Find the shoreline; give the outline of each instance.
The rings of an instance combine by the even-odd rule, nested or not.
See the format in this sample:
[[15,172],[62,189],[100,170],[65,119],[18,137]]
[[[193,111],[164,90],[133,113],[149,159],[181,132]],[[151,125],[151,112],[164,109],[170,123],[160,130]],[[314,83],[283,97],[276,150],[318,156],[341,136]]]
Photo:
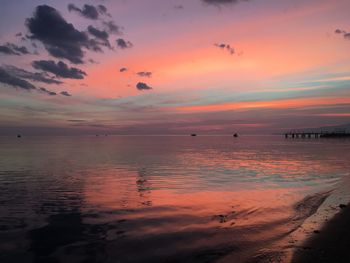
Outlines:
[[332,218],[319,230],[315,230],[313,235],[304,241],[302,246],[294,251],[291,262],[294,263],[330,263],[328,262],[337,263],[345,263],[350,262],[350,253],[349,249],[350,239],[350,207],[348,203],[346,207],[342,206],[341,210]]

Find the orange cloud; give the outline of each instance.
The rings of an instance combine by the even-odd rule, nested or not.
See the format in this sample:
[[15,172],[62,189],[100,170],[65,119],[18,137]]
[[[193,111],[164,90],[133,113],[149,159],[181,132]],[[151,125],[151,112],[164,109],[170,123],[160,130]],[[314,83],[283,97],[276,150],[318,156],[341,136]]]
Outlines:
[[239,110],[252,109],[265,108],[278,109],[307,107],[318,106],[323,106],[341,104],[350,104],[350,98],[332,97],[320,97],[318,98],[304,98],[286,99],[266,101],[249,101],[229,103],[219,104],[204,105],[194,106],[189,106],[177,107],[174,109],[178,111],[189,112],[205,112],[216,111]]

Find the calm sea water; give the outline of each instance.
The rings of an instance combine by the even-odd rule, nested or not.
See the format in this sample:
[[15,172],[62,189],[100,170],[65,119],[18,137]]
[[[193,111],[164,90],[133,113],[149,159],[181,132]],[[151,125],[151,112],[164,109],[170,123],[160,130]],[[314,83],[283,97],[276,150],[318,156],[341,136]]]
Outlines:
[[0,137],[0,262],[255,262],[259,262],[259,253],[282,240],[301,225],[305,219],[315,212],[331,190],[337,189],[343,178],[350,175],[350,140],[309,139],[287,140],[278,136],[244,136],[237,138],[226,136],[125,136],[87,137],[24,137],[20,138]]

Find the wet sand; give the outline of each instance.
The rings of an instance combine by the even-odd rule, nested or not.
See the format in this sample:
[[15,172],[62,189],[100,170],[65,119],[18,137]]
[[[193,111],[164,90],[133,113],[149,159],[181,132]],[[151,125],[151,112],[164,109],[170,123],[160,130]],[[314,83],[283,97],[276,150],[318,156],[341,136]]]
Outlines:
[[348,204],[347,206],[342,208],[340,212],[336,215],[320,230],[315,232],[311,238],[307,240],[301,248],[295,251],[292,259],[292,263],[346,263],[350,262],[350,208]]

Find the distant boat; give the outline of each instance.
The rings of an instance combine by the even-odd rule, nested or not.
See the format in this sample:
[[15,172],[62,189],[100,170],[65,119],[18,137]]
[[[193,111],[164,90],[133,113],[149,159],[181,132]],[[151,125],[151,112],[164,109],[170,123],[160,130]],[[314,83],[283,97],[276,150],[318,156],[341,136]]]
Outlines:
[[236,138],[238,137],[238,134],[236,133],[232,136]]
[[17,138],[21,138],[22,136],[19,134],[17,134]]
[[198,135],[194,133],[190,135],[193,136],[193,137]]

